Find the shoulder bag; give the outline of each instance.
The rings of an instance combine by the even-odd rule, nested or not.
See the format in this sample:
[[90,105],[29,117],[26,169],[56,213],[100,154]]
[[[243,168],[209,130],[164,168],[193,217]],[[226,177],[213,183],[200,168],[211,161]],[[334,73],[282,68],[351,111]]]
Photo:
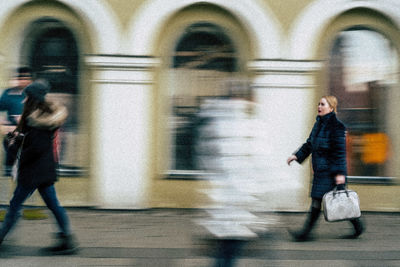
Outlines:
[[12,167],[11,172],[11,176],[13,181],[15,182],[17,180],[19,167],[20,158],[23,147],[24,142],[25,138],[25,135],[22,140],[22,142],[18,150],[15,161]]

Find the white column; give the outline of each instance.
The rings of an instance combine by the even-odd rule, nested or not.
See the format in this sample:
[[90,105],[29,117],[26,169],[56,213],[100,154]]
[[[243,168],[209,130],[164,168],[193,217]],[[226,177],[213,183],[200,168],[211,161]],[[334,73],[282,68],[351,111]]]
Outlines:
[[154,83],[153,70],[158,63],[156,59],[148,57],[100,56],[87,56],[86,62],[92,73],[91,88],[91,113],[91,129],[92,145],[91,173],[93,182],[94,204],[100,208],[125,209],[137,209],[148,208],[150,180],[149,171],[151,136],[151,97]]
[[266,210],[296,211],[308,209],[308,204],[307,200],[311,178],[310,164],[308,160],[301,165],[294,163],[289,167],[286,163],[287,158],[305,141],[312,127],[316,112],[316,98],[314,74],[321,66],[321,62],[272,60],[258,60],[250,63],[249,67],[254,75],[252,86],[257,106],[256,114],[260,122],[258,152],[260,169],[258,175],[263,177],[263,182],[260,186],[260,198],[264,200]]

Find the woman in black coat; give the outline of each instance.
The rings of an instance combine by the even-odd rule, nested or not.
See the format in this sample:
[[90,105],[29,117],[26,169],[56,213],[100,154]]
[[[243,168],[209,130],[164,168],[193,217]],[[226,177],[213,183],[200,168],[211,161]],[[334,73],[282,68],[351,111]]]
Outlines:
[[[312,155],[313,180],[311,194],[312,199],[311,210],[303,229],[297,232],[291,232],[296,241],[305,241],[309,239],[311,231],[320,214],[323,195],[331,190],[336,186],[340,189],[345,187],[347,171],[346,160],[346,140],[345,133],[346,129],[343,123],[336,118],[337,101],[335,96],[325,96],[320,99],[318,106],[318,115],[309,137],[305,143],[292,155],[288,158],[287,163],[290,164],[294,160],[301,164],[311,153]],[[350,237],[357,238],[363,231],[363,227],[359,219],[350,220],[353,225],[356,232]]]
[[19,166],[17,174],[17,185],[10,203],[10,205],[0,231],[0,244],[15,224],[19,216],[19,212],[24,201],[37,189],[46,205],[54,215],[58,224],[60,231],[58,234],[59,243],[53,247],[47,249],[48,252],[60,253],[69,253],[74,251],[75,246],[71,236],[68,217],[65,211],[59,204],[54,185],[57,179],[55,155],[53,141],[56,130],[63,124],[67,116],[66,108],[46,100],[45,96],[49,89],[47,81],[36,81],[25,88],[26,97],[22,115],[18,125],[9,143],[9,152],[16,154],[20,149]]

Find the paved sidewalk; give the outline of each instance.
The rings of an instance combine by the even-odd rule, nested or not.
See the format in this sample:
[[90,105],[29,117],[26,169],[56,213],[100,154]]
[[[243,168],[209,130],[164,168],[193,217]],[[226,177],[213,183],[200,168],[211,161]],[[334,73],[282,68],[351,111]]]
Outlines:
[[[204,218],[207,214],[201,210],[160,209],[140,211],[109,211],[85,209],[67,209],[72,226],[80,245],[80,250],[76,255],[66,256],[45,256],[40,254],[40,248],[50,245],[52,241],[52,233],[56,231],[55,224],[51,216],[47,219],[38,221],[20,220],[17,226],[0,248],[0,266],[149,266],[153,267],[164,266],[213,266],[214,262],[213,256],[214,252],[206,240],[207,235],[204,229],[194,223],[195,220]],[[259,217],[269,223],[268,231],[265,235],[245,245],[236,266],[240,267],[249,266],[400,266],[400,213],[364,213],[363,218],[366,223],[367,230],[361,238],[353,241],[339,238],[352,232],[348,222],[328,223],[320,219],[316,232],[316,241],[301,243],[292,242],[287,232],[287,228],[300,228],[305,218],[305,213],[257,213]]]

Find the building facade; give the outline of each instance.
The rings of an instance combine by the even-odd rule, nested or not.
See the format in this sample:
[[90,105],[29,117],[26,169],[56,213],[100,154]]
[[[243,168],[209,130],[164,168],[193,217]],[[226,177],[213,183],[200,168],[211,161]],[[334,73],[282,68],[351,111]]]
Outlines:
[[[243,1],[221,0],[125,0],[15,0],[0,2],[0,50],[1,58],[0,79],[3,89],[8,86],[13,69],[22,65],[30,66],[38,76],[50,79],[53,86],[51,96],[63,102],[70,109],[70,119],[61,132],[61,161],[60,180],[57,185],[62,203],[67,206],[86,206],[115,209],[142,209],[158,207],[189,208],[211,207],[213,201],[202,192],[211,186],[205,171],[196,164],[195,125],[197,112],[203,100],[235,94],[252,102],[250,114],[256,122],[254,146],[251,155],[256,167],[249,180],[263,210],[302,211],[309,207],[309,191],[312,174],[309,161],[288,167],[286,158],[307,139],[316,115],[316,104],[321,96],[334,93],[339,99],[339,116],[348,127],[349,187],[359,192],[362,210],[387,211],[400,211],[399,163],[400,133],[399,114],[400,87],[398,74],[400,39],[400,4],[395,0],[372,1],[331,0],[247,0]],[[8,179],[3,176],[2,185],[9,184]]]

